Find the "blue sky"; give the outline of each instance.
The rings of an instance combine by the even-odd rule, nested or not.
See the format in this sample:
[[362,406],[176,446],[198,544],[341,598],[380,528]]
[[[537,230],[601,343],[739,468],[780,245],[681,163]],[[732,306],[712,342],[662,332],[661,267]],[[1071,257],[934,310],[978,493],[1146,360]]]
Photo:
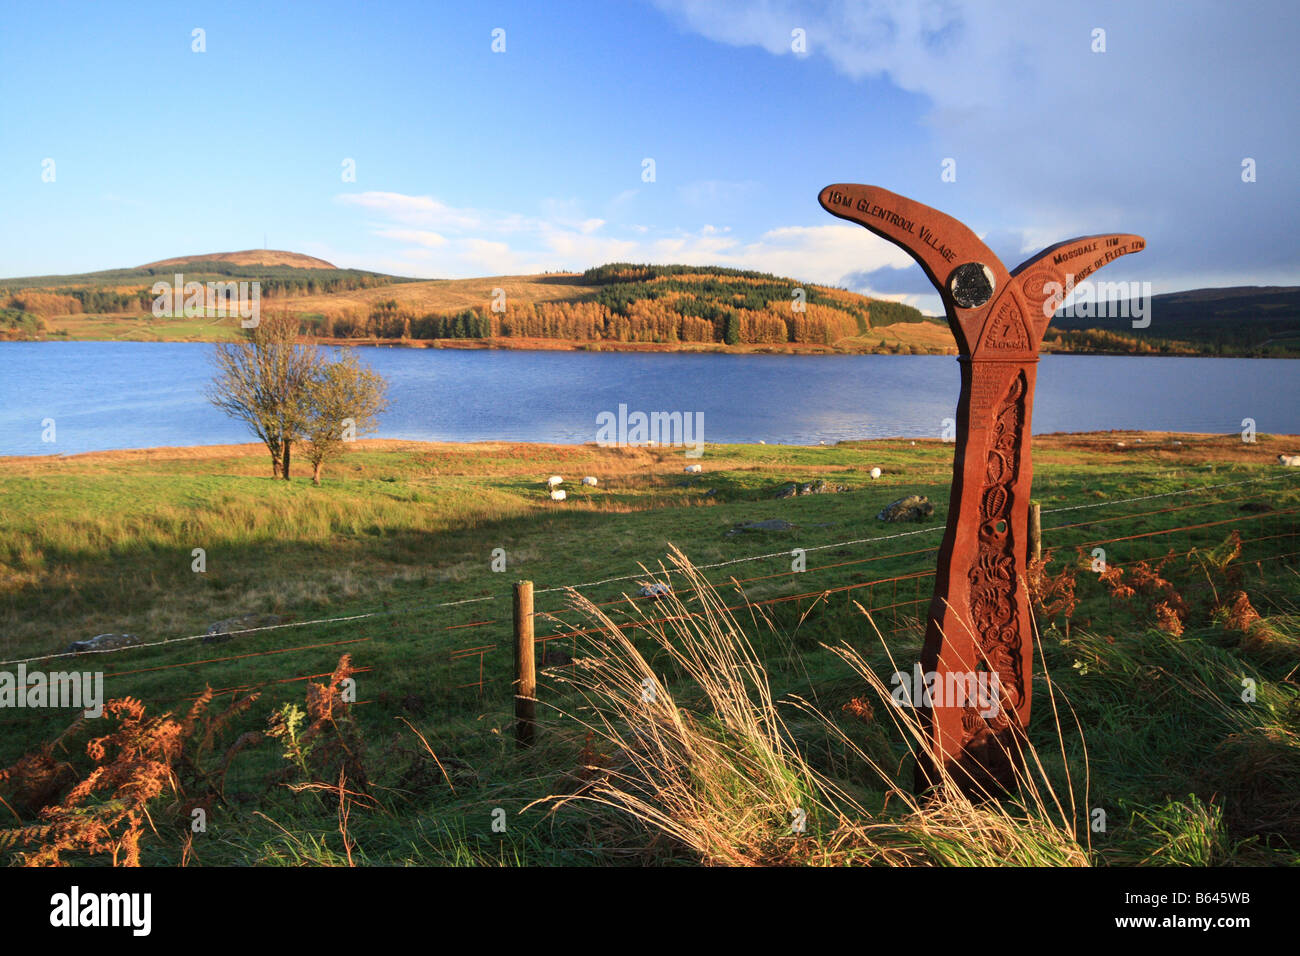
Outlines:
[[[461,277],[582,268],[614,260],[721,264],[760,269],[938,307],[920,270],[895,247],[820,210],[815,196],[828,182],[871,182],[963,218],[1011,265],[1063,237],[1107,231],[1143,233],[1149,250],[1108,267],[1105,279],[1151,281],[1156,293],[1210,285],[1300,284],[1297,70],[1300,18],[1293,3],[1213,4],[788,2],[610,2],[598,3],[45,3],[6,7],[0,32],[0,206],[9,227],[0,236],[0,276],[18,276],[131,266],[171,256],[263,246],[313,254],[341,265],[426,277]],[[956,182],[941,182],[942,162],[956,160]],[[1245,158],[1256,161],[1256,182],[1241,181]],[[505,30],[505,53],[491,50],[496,28]],[[792,50],[794,30],[805,31],[806,53]],[[206,52],[192,51],[195,28],[203,29]],[[1097,28],[1105,30],[1106,52],[1092,51]],[[646,158],[655,160],[655,182],[642,181]],[[356,182],[342,180],[346,159],[355,160]]]

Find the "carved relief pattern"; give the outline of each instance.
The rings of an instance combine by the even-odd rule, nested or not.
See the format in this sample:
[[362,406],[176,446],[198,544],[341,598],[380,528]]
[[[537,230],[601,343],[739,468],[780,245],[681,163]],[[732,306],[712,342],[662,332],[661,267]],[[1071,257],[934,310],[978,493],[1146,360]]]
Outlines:
[[1020,310],[1012,297],[1006,295],[994,319],[989,325],[984,338],[983,349],[991,351],[1028,351],[1031,347]]
[[1017,710],[1025,698],[1024,676],[1022,672],[1021,624],[1018,612],[1016,566],[1011,527],[1012,498],[1020,467],[1020,439],[1025,417],[1026,379],[1023,371],[1018,371],[998,408],[989,436],[985,477],[979,505],[978,544],[976,558],[968,574],[971,619],[981,660],[998,676],[1001,698],[996,714],[985,720],[977,708],[968,706],[963,710],[962,723],[967,741],[986,732],[1003,730],[1017,720]]
[[1060,303],[1057,299],[1052,306],[1046,305],[1053,296],[1048,287],[1052,282],[1061,286],[1060,276],[1053,270],[1045,267],[1039,267],[1030,272],[1021,283],[1021,290],[1028,305],[1031,319],[1038,340],[1042,339],[1050,320],[1050,315]]

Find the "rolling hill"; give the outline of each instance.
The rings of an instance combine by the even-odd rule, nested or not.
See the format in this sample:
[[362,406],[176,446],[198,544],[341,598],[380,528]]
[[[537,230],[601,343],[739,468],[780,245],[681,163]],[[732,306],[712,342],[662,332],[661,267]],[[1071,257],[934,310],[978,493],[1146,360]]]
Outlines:
[[166,259],[136,267],[143,272],[180,267],[197,268],[223,263],[235,266],[261,266],[337,270],[336,266],[323,260],[302,254],[278,250],[258,249],[238,252],[220,253]]
[[612,264],[577,273],[447,280],[423,280],[336,268],[322,260],[272,249],[171,258],[126,270],[0,280],[0,333],[12,338],[167,340],[220,340],[239,336],[238,319],[215,314],[156,318],[152,313],[152,285],[181,273],[186,281],[258,280],[261,310],[297,316],[303,334],[320,340],[358,344],[378,342],[445,347],[584,348],[942,352],[954,350],[949,330],[910,307],[764,273],[711,267]]
[[1132,329],[1132,307],[1128,306],[1120,317],[1102,318],[1058,314],[1050,325],[1053,330],[1070,334],[1062,338],[1099,344],[1116,337],[1150,348],[1158,348],[1165,343],[1205,354],[1300,354],[1300,287],[1245,287],[1198,289],[1153,296],[1150,305],[1150,326],[1141,330]]
[[[911,354],[955,353],[947,323],[908,306],[769,274],[717,267],[615,263],[578,272],[428,281],[338,267],[318,258],[280,250],[249,250],[169,258],[129,269],[0,280],[0,338],[114,339],[154,341],[227,340],[241,335],[238,319],[212,314],[159,318],[152,315],[153,284],[183,273],[185,281],[258,281],[261,311],[296,316],[303,335],[330,342],[353,344],[386,343],[423,347],[457,347],[876,352]],[[1043,345],[1046,352],[1300,356],[1300,287],[1240,287],[1182,292],[1153,297],[1150,327],[1134,330],[1130,319],[1056,315]]]

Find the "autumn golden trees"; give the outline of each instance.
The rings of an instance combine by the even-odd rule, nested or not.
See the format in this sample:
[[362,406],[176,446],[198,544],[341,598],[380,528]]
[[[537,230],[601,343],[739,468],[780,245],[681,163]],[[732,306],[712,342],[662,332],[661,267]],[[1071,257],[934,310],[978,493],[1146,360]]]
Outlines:
[[364,321],[352,316],[334,317],[304,331],[344,338],[433,339],[518,338],[594,342],[749,344],[805,343],[826,345],[860,334],[863,324],[853,315],[831,306],[809,302],[798,312],[785,300],[757,303],[754,307],[723,305],[711,310],[709,316],[696,315],[693,296],[673,294],[660,297],[632,300],[616,311],[603,304],[590,301],[526,303],[509,303],[501,313],[480,307],[448,315],[418,315],[381,304]]
[[375,303],[367,315],[343,314],[304,324],[303,332],[358,339],[476,339],[501,338],[660,344],[778,345],[787,343],[828,345],[869,332],[879,307],[880,324],[922,320],[921,312],[907,305],[871,302],[847,291],[797,283],[762,273],[705,267],[635,265],[623,263],[587,270],[582,281],[594,288],[589,296],[570,301],[520,302],[513,299],[494,309],[486,303],[454,313],[418,313],[392,298]]

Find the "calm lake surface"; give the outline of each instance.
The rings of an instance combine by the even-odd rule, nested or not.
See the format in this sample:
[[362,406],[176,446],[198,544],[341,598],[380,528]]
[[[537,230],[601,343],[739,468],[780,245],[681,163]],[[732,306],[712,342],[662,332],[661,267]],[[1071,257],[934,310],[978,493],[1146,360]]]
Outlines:
[[[390,406],[377,437],[452,441],[507,440],[568,443],[595,441],[598,415],[626,405],[629,411],[703,412],[705,442],[832,443],[836,440],[892,436],[939,437],[942,419],[954,415],[960,374],[952,356],[797,356],[478,351],[360,347],[359,356],[390,382]],[[0,455],[69,454],[97,450],[255,441],[245,428],[210,406],[201,393],[211,374],[208,345],[185,343],[0,343]],[[1033,432],[1140,429],[1227,433],[1240,431],[1242,418],[1254,418],[1260,432],[1300,433],[1300,361],[1048,355],[1041,359],[1033,420]],[[56,441],[42,442],[43,419],[54,419]]]

